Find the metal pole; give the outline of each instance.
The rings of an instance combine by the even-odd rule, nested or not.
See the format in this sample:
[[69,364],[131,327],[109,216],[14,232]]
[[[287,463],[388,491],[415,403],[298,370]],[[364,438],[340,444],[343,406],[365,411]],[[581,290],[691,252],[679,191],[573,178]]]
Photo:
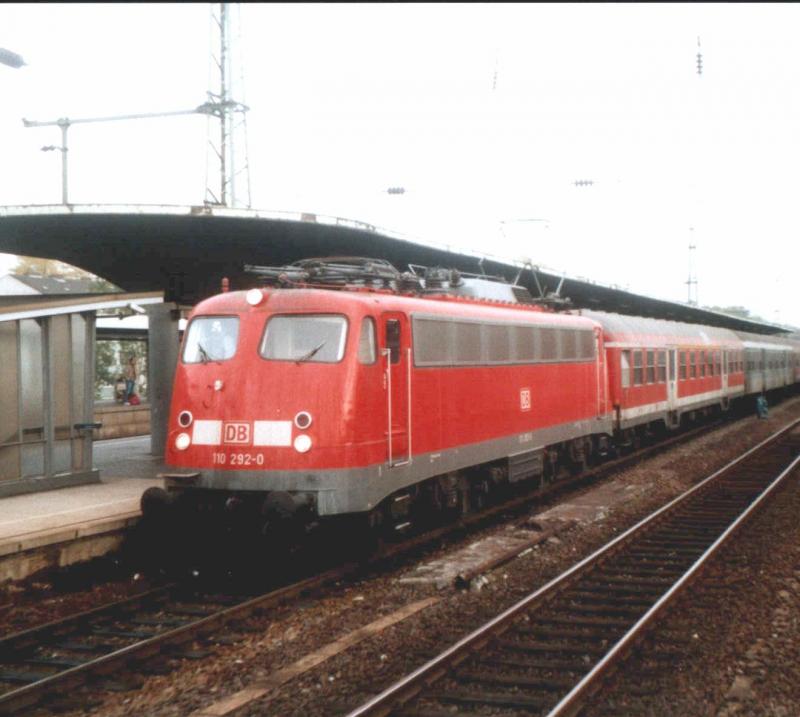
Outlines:
[[67,205],[68,203],[68,157],[67,132],[70,125],[69,121],[65,119],[63,120],[59,120],[58,124],[61,129],[62,137],[61,153],[62,167],[62,204]]
[[229,98],[229,94],[227,78],[228,49],[227,44],[227,4],[223,2],[220,6],[220,105],[220,154],[221,204],[227,207],[227,176],[228,112],[225,104]]

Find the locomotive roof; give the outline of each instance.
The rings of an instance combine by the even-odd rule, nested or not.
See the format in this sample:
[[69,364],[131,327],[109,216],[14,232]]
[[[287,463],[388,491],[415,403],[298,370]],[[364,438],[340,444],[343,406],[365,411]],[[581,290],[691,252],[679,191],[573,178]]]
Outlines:
[[[596,326],[590,318],[570,313],[560,313],[549,311],[537,306],[436,294],[415,296],[386,291],[358,290],[334,290],[317,288],[270,289],[265,287],[264,292],[268,299],[257,308],[268,312],[315,311],[346,312],[359,305],[365,313],[374,312],[377,306],[382,311],[401,311],[407,313],[448,315],[455,319],[482,318],[508,322],[517,320],[556,325],[576,325],[586,328]],[[246,291],[234,291],[216,295],[199,303],[191,314],[239,313],[250,308],[245,299]]]

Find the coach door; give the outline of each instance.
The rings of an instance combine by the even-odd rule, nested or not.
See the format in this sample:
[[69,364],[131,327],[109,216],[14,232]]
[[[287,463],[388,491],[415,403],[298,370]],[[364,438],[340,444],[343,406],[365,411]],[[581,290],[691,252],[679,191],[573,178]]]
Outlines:
[[387,407],[386,416],[387,458],[390,468],[408,464],[411,458],[410,391],[410,341],[407,317],[399,312],[382,314],[380,332],[382,358],[384,362],[384,386]]
[[676,348],[667,348],[668,360],[667,385],[667,396],[668,412],[677,411],[678,404],[677,383],[678,369],[677,365],[678,357],[678,352]]
[[722,350],[722,374],[721,381],[723,393],[724,396],[727,396],[728,385],[729,363],[729,350]]

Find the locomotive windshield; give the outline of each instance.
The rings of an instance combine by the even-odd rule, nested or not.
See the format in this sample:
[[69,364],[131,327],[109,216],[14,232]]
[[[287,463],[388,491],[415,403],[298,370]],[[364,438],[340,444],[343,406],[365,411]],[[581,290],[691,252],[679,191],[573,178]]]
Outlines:
[[238,340],[239,321],[238,317],[196,317],[190,323],[187,332],[183,353],[183,363],[204,363],[229,359],[235,354]]
[[267,324],[265,334],[260,347],[260,354],[263,358],[273,360],[285,360],[299,362],[313,362],[332,363],[340,361],[344,354],[347,329],[347,321],[344,316],[330,315],[279,315],[271,318]]

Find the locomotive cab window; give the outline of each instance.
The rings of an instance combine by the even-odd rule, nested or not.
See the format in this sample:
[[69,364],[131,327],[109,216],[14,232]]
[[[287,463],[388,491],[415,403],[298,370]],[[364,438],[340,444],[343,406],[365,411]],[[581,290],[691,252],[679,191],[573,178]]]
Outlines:
[[377,355],[376,349],[375,328],[375,323],[373,319],[369,317],[365,317],[362,322],[358,348],[358,359],[359,363],[367,365],[375,363]]
[[389,349],[390,353],[390,362],[394,364],[398,363],[400,359],[401,333],[400,321],[396,319],[387,319],[385,325],[385,348]]
[[207,363],[211,361],[220,361],[232,358],[235,354],[238,340],[239,320],[236,316],[220,317],[201,316],[193,318],[187,329],[182,358],[184,363]]
[[339,362],[344,354],[347,329],[347,319],[342,315],[275,315],[268,320],[259,351],[261,357],[270,360],[281,360],[298,362],[333,363]]

